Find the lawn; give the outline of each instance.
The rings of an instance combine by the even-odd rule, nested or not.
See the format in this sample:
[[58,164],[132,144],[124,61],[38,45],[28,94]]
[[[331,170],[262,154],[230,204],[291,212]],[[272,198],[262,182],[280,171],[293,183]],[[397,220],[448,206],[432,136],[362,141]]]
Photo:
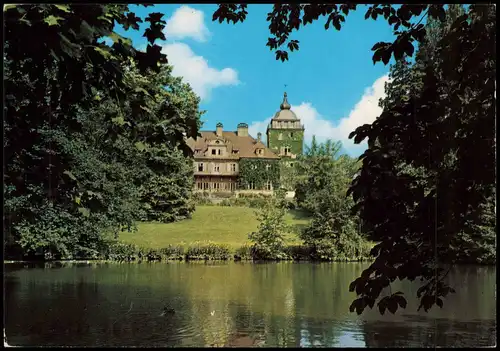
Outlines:
[[[125,232],[120,234],[120,239],[124,242],[134,244],[141,247],[154,248],[161,248],[177,244],[185,245],[198,241],[211,241],[216,243],[227,244],[236,249],[249,242],[248,234],[257,229],[258,222],[255,216],[255,209],[244,207],[206,206],[197,206],[192,218],[174,223],[158,223],[150,222],[138,224],[138,231],[133,233]],[[286,239],[289,244],[299,244],[298,231],[308,223],[309,219],[300,211],[290,210],[286,217],[286,221],[292,228]]]

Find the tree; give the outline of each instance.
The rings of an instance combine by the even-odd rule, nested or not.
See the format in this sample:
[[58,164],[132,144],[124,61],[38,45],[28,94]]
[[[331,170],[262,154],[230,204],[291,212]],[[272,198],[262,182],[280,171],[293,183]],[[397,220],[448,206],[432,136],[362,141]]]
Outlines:
[[[447,15],[443,4],[421,5],[401,5],[397,10],[391,5],[375,5],[368,7],[365,19],[383,16],[394,29],[396,40],[392,43],[379,42],[372,47],[374,63],[381,61],[386,65],[394,56],[399,73],[392,72],[405,82],[404,74],[408,74],[410,84],[389,92],[382,115],[372,124],[359,127],[350,136],[358,143],[368,138],[369,149],[361,156],[363,167],[350,190],[356,203],[354,209],[371,230],[371,236],[382,241],[372,250],[377,260],[349,287],[360,296],[351,306],[351,311],[362,312],[366,306],[373,307],[383,288],[389,286],[396,278],[413,280],[419,277],[425,282],[418,294],[422,305],[426,310],[434,304],[443,305],[441,298],[453,290],[443,283],[443,263],[457,261],[461,245],[465,242],[473,243],[471,233],[480,228],[492,228],[491,214],[494,210],[493,197],[495,193],[494,108],[496,44],[494,7],[490,5],[471,5],[463,16],[459,7],[449,6],[448,13],[451,19],[444,27],[436,25],[432,18],[444,24]],[[276,4],[268,16],[272,36],[266,45],[276,52],[276,59],[287,60],[288,54],[283,45],[291,51],[298,49],[298,41],[289,38],[292,31],[317,20],[322,16],[327,16],[326,29],[332,24],[339,31],[347,13],[356,9],[356,5]],[[245,5],[223,4],[214,13],[213,20],[232,22],[244,21],[247,14]],[[400,307],[406,307],[406,300],[397,293],[380,300],[378,305],[381,313],[388,309],[393,313]],[[424,47],[416,59],[415,70],[410,69],[407,59],[413,56],[415,40]],[[494,246],[490,230],[484,230],[482,252]],[[428,15],[429,23],[426,27],[420,23]],[[428,29],[432,38],[424,42]],[[411,19],[421,15],[417,23]]]
[[341,143],[328,140],[324,143],[318,144],[314,136],[310,147],[306,147],[305,153],[299,157],[295,167],[296,171],[296,176],[295,199],[298,206],[307,211],[313,213],[319,198],[324,195],[322,193],[328,185],[331,185],[331,178],[337,165],[335,161],[341,148]]
[[[361,218],[372,225],[372,237],[381,241],[372,251],[377,260],[350,286],[360,297],[352,303],[351,310],[361,313],[366,306],[373,306],[382,289],[396,279],[422,279],[423,285],[419,290],[420,306],[427,310],[435,304],[443,306],[443,297],[454,290],[443,282],[450,265],[460,260],[464,253],[484,261],[494,260],[495,238],[491,235],[495,227],[491,217],[494,210],[495,178],[494,112],[495,40],[495,16],[492,6],[471,6],[467,14],[458,17],[449,28],[445,27],[431,60],[424,50],[414,66],[413,81],[417,87],[398,102],[387,101],[382,114],[373,124],[360,127],[352,134],[356,143],[368,138],[369,149],[362,155],[363,165],[360,176],[353,182],[351,189]],[[403,296],[397,294],[382,298],[377,305],[382,313],[387,309],[393,313],[400,307],[407,306]]]
[[152,72],[144,76],[134,66],[130,66],[126,76],[130,79],[130,84],[137,91],[148,91],[155,99],[149,99],[145,115],[137,101],[133,99],[134,93],[130,96],[123,109],[126,114],[136,116],[134,120],[135,126],[129,132],[129,139],[136,141],[135,146],[141,151],[141,155],[145,160],[144,168],[140,171],[141,177],[140,198],[143,206],[143,220],[151,220],[169,222],[190,217],[195,208],[191,198],[194,180],[193,175],[192,150],[188,148],[183,139],[184,135],[190,134],[201,127],[200,114],[198,107],[200,100],[191,89],[189,85],[182,82],[181,78],[171,77],[172,67],[164,64],[157,74]]
[[[184,102],[176,102],[172,99],[158,103],[164,96],[158,94],[161,88],[158,84],[136,84],[140,78],[146,81],[161,71],[166,62],[166,57],[155,43],[156,39],[165,39],[162,31],[165,23],[160,13],[151,13],[146,20],[151,25],[143,32],[149,43],[144,53],[132,47],[131,41],[116,34],[113,29],[115,25],[138,30],[141,19],[128,10],[128,6],[112,4],[76,5],[8,5],[4,7],[5,28],[4,77],[6,97],[4,125],[4,192],[5,200],[4,229],[9,250],[14,247],[24,254],[42,252],[68,258],[78,256],[96,256],[105,242],[106,234],[132,227],[140,207],[139,196],[146,163],[139,149],[147,144],[153,147],[178,144],[181,151],[185,146],[184,136],[196,136],[198,129],[197,116],[178,109]],[[101,41],[106,37],[113,41],[111,47]],[[159,106],[158,111],[151,111],[150,106]],[[131,76],[134,69],[139,73],[135,76]]]
[[338,155],[342,143],[329,140],[319,145],[314,137],[311,146],[299,160],[297,167],[299,176],[297,180],[296,197],[298,206],[310,213],[312,218],[310,223],[299,235],[306,245],[313,247],[318,259],[351,259],[364,255],[365,241],[359,233],[359,219],[357,215],[351,214],[350,210],[354,204],[352,196],[345,196],[351,182],[359,168],[357,160],[345,155]]
[[279,259],[284,257],[284,238],[287,231],[288,227],[285,221],[286,210],[285,201],[285,192],[282,190],[276,190],[274,196],[270,197],[262,208],[256,212],[257,218],[259,222],[258,230],[249,234],[249,239],[254,242],[252,253],[254,259]]

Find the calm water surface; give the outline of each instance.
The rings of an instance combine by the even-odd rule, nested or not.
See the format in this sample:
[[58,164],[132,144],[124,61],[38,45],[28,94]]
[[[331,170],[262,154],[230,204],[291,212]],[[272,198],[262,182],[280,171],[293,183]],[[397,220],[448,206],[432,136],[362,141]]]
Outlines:
[[[496,267],[458,267],[449,273],[449,280],[458,292],[446,299],[443,309],[433,309],[430,313],[417,312],[416,285],[400,281],[393,289],[404,291],[409,301],[407,309],[381,316],[376,309],[366,311],[361,317],[348,312],[349,304],[356,296],[348,291],[348,286],[368,265],[357,263],[307,264],[289,263],[265,264],[238,263],[210,264],[198,263],[143,263],[138,264],[76,264],[65,266],[46,265],[38,268],[19,264],[5,264],[5,324],[7,341],[10,345],[95,346],[257,346],[304,347],[317,346],[340,347],[384,347],[489,346],[496,345]],[[165,306],[175,309],[175,314],[161,315]]]

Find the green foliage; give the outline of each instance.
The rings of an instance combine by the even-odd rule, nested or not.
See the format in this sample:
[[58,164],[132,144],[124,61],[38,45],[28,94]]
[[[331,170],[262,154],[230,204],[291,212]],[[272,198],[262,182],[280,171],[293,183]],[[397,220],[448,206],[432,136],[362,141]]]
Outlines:
[[246,260],[248,260],[252,259],[252,246],[246,244],[236,249],[235,254],[235,258]]
[[286,211],[285,204],[285,194],[283,190],[276,190],[274,196],[269,198],[264,205],[256,214],[259,221],[258,230],[249,234],[249,238],[254,244],[252,254],[253,259],[280,259],[285,257],[283,250],[284,248],[284,237],[288,230],[288,227],[285,220]]
[[127,244],[117,241],[113,241],[106,249],[102,257],[112,261],[140,261],[144,260],[149,261],[176,260],[226,260],[230,257],[230,249],[228,245],[210,242],[196,242],[186,246],[178,245],[170,245],[167,247],[159,249],[141,247],[131,244]]
[[160,254],[164,255],[167,259],[182,259],[182,258],[185,254],[185,250],[183,246],[179,245],[169,245],[168,247],[162,248],[159,250]]
[[338,154],[341,148],[341,143],[328,140],[324,143],[318,145],[314,136],[310,148],[306,149],[305,153],[294,166],[296,170],[295,195],[295,199],[299,207],[312,213],[317,212],[317,206],[330,193],[334,190],[336,196],[340,199],[345,196],[349,184],[357,170],[357,161],[344,155],[340,156]]
[[290,258],[296,261],[300,261],[313,260],[316,258],[315,249],[314,247],[305,245],[287,245],[284,250],[286,255]]
[[346,196],[349,185],[358,170],[357,161],[345,155],[337,156],[341,146],[340,142],[335,143],[329,140],[319,145],[314,137],[311,146],[300,159],[297,166],[299,176],[297,181],[296,196],[297,205],[303,209],[311,213],[312,217],[310,224],[303,229],[300,236],[306,246],[314,248],[313,255],[314,259],[342,260],[359,258],[368,256],[365,239],[361,236],[359,218],[350,211],[354,204],[352,196]]
[[161,147],[148,150],[150,162],[154,162],[153,170],[147,180],[141,188],[141,198],[144,215],[143,220],[151,221],[168,222],[189,218],[194,210],[194,203],[191,199],[191,195],[194,181],[192,162],[184,156],[180,150]]
[[292,191],[295,190],[297,185],[298,171],[296,166],[297,162],[295,161],[291,161],[287,158],[280,159],[280,183],[282,188],[288,191]]
[[[387,100],[382,102],[383,113],[373,124],[360,127],[350,136],[358,143],[367,138],[369,147],[361,157],[363,164],[360,175],[354,181],[350,191],[356,203],[354,208],[369,226],[371,238],[381,242],[372,249],[376,260],[350,287],[360,296],[351,307],[361,313],[366,306],[372,307],[383,289],[396,279],[421,279],[423,285],[419,290],[420,306],[427,310],[435,304],[442,305],[442,299],[452,290],[443,282],[448,270],[447,265],[466,260],[492,263],[496,261],[494,233],[497,225],[493,221],[495,188],[495,104],[496,20],[493,6],[472,5],[465,15],[457,6],[451,6],[449,20],[436,29],[436,23],[429,23],[431,35],[421,45],[414,65],[401,64],[393,69],[392,75],[396,77],[391,84]],[[381,313],[386,306],[392,312],[403,305],[380,299],[379,306]]]
[[287,128],[279,129],[273,129],[268,129],[267,139],[268,137],[268,147],[275,152],[279,154],[281,147],[290,147],[291,154],[300,155],[303,153],[304,129],[291,129]]
[[139,249],[135,245],[131,244],[127,244],[119,242],[115,242],[109,246],[106,255],[106,259],[117,261],[132,261],[138,258],[138,253]]
[[223,260],[227,260],[230,256],[230,250],[229,246],[225,244],[221,244],[210,242],[204,243],[199,242],[191,244],[187,249],[186,252],[186,259],[204,259]]
[[[148,191],[157,191],[160,199],[150,212],[142,211],[146,216],[169,220],[167,212],[178,218],[186,217],[192,207],[187,200],[191,194],[175,185],[166,191],[169,180],[182,185],[188,175],[177,150],[187,157],[184,136],[196,136],[199,125],[198,100],[192,92],[176,78],[170,76],[171,69],[155,40],[164,40],[162,14],[153,13],[145,20],[150,23],[144,34],[149,43],[145,53],[132,48],[131,41],[114,33],[115,24],[137,31],[142,20],[129,11],[127,5],[108,4],[74,5],[39,5],[14,5],[4,9],[5,27],[4,74],[6,98],[4,125],[4,140],[5,166],[4,170],[5,224],[7,250],[29,256],[37,254],[65,258],[85,256],[94,258],[107,244],[105,233],[117,233],[123,229],[132,230],[145,202],[140,199]],[[162,173],[171,166],[170,180]],[[110,46],[101,41],[109,37],[114,43]]]
[[267,181],[271,181],[274,189],[278,189],[280,185],[280,165],[279,160],[269,159],[256,159],[245,158],[240,160],[239,165],[239,173],[238,186],[242,189],[246,189],[252,182],[256,189],[264,189]]
[[[241,193],[237,195],[230,193],[219,192],[211,194],[207,192],[198,192],[194,194],[193,198],[196,205],[209,206],[229,206],[227,207],[236,206],[254,208],[260,208],[265,205],[266,199],[273,195],[257,193]],[[216,201],[221,199],[222,197],[222,201]],[[292,206],[287,206],[288,209]]]
[[[386,65],[393,55],[397,61],[406,56],[411,57],[414,52],[414,42],[422,43],[426,33],[426,28],[420,22],[426,17],[444,22],[446,18],[446,13],[444,9],[444,4],[402,4],[397,10],[393,4],[376,4],[369,6],[365,14],[365,19],[377,20],[381,16],[392,28],[396,39],[392,42],[378,42],[372,47],[374,63],[381,61]],[[268,40],[266,46],[275,51],[276,59],[283,61],[288,60],[288,50],[293,51],[299,49],[299,41],[290,37],[293,31],[299,30],[303,26],[318,21],[321,17],[326,19],[324,27],[327,31],[330,27],[340,30],[349,13],[356,10],[358,5],[350,3],[342,4],[275,4],[272,11],[268,13],[267,19],[271,36]],[[234,24],[239,21],[243,22],[247,16],[246,4],[221,4],[213,15],[213,21],[218,20],[220,24],[225,20]],[[418,21],[411,20],[418,17]]]

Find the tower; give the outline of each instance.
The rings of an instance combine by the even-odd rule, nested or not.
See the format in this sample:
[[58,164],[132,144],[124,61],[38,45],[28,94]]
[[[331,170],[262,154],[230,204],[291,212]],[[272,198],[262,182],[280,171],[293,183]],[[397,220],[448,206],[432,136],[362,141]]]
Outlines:
[[300,122],[300,120],[292,110],[290,105],[287,100],[287,95],[285,91],[283,101],[280,106],[280,111],[277,112],[268,125],[266,132],[268,149],[269,148],[283,159],[295,159],[298,155],[302,155],[303,151],[304,127]]

